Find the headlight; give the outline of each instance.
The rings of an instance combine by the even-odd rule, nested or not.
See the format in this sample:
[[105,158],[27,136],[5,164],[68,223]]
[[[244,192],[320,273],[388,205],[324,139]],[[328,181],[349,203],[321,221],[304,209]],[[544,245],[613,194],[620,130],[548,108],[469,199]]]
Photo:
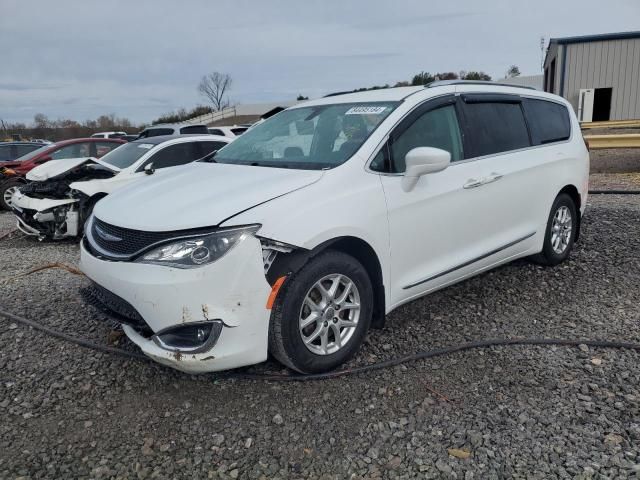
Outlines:
[[209,234],[172,241],[154,249],[140,257],[137,262],[163,265],[181,268],[192,268],[211,263],[219,259],[247,236],[252,235],[260,229],[260,224],[222,229]]

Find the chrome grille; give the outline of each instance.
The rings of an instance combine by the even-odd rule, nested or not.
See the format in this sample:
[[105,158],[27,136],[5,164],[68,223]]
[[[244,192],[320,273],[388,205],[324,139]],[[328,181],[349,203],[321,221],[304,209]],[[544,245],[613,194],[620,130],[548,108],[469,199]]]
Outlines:
[[87,237],[89,243],[91,247],[104,257],[114,259],[129,259],[153,246],[175,239],[206,234],[211,233],[212,228],[175,231],[157,232],[152,232],[136,230],[115,226],[102,221],[94,216]]

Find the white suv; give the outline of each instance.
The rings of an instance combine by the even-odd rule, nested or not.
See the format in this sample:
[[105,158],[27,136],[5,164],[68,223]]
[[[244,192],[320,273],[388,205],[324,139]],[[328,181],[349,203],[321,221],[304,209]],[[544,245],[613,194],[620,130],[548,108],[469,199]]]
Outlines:
[[[94,294],[122,317],[126,333],[148,356],[162,363],[189,372],[217,371],[265,361],[269,352],[288,367],[304,373],[328,371],[349,359],[359,348],[370,326],[381,326],[385,315],[404,303],[517,258],[532,256],[546,266],[565,261],[578,235],[588,191],[589,156],[573,111],[563,98],[538,91],[489,83],[439,82],[429,86],[397,88],[334,96],[295,105],[254,127],[214,155],[215,163],[196,163],[180,168],[174,175],[148,179],[143,188],[124,188],[97,204],[81,248],[81,268],[94,283]],[[301,142],[301,132],[310,137]]]

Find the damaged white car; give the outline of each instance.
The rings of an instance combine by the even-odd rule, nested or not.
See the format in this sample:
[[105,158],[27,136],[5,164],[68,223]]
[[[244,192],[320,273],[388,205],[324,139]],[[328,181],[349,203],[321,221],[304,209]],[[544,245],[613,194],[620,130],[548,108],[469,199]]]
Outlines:
[[218,136],[203,135],[199,136],[159,136],[138,140],[118,147],[101,158],[72,158],[50,161],[31,170],[25,177],[30,183],[19,188],[12,197],[12,209],[17,218],[17,226],[24,233],[46,239],[56,240],[81,235],[85,223],[97,201],[119,188],[156,171],[163,174],[167,168],[186,164],[207,156],[230,143],[234,139]]
[[574,113],[568,101],[544,92],[486,82],[438,82],[427,87],[394,88],[335,96],[298,104],[253,127],[205,163],[199,161],[176,170],[175,174],[150,179],[138,188],[126,187],[97,204],[81,244],[81,269],[93,282],[92,295],[120,315],[125,334],[154,360],[188,372],[215,371],[263,362],[269,353],[289,368],[308,373],[327,371],[348,360],[360,348],[370,326],[381,326],[386,314],[408,301],[520,257],[534,256],[542,264],[555,265],[566,260],[577,237],[588,194],[589,155]]

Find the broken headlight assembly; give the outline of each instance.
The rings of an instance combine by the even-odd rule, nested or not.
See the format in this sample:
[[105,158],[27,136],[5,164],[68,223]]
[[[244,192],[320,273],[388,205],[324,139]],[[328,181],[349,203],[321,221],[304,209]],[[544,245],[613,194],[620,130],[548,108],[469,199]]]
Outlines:
[[135,261],[143,263],[162,265],[180,268],[194,268],[214,262],[222,257],[241,241],[248,236],[254,235],[262,225],[255,224],[244,226],[221,229],[205,235],[175,240],[153,249],[140,257]]

